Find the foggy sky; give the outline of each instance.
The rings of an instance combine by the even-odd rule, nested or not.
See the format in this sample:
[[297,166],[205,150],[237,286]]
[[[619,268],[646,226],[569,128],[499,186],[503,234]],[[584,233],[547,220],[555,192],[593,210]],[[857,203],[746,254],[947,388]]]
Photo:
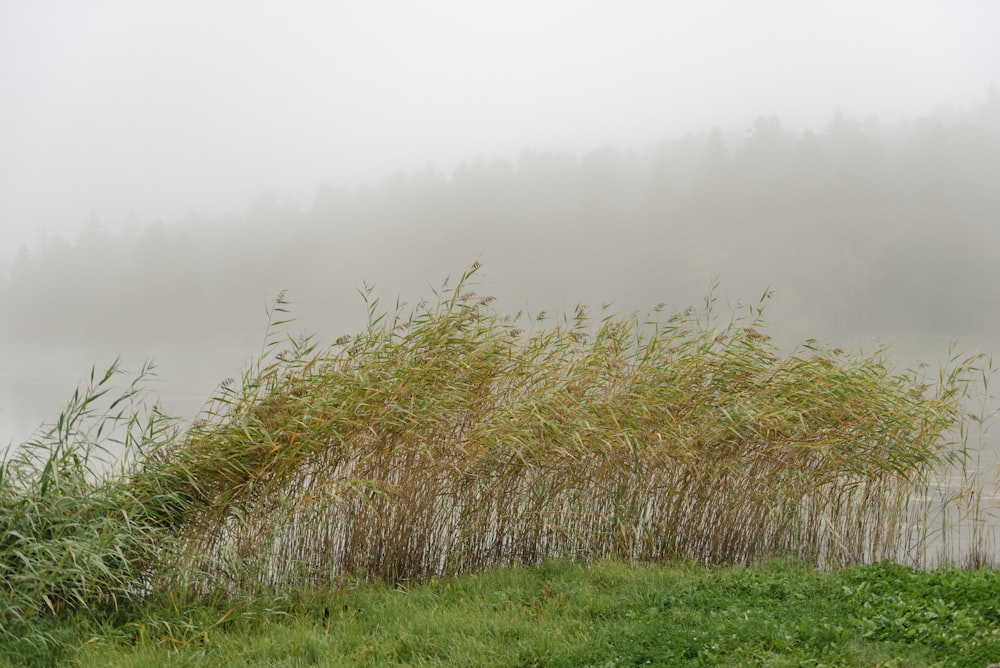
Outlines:
[[352,186],[376,183],[393,172],[431,166],[448,174],[461,161],[515,156],[523,149],[586,151],[603,145],[638,146],[716,125],[738,131],[760,114],[778,114],[786,128],[823,127],[835,112],[890,121],[981,101],[1000,77],[1000,3],[990,1],[688,2],[349,2],[36,2],[9,0],[0,3],[0,255],[11,255],[18,242],[35,240],[39,226],[73,233],[92,212],[113,228],[131,212],[141,221],[174,219],[193,210],[208,215],[243,212],[266,189],[308,208],[321,183]]

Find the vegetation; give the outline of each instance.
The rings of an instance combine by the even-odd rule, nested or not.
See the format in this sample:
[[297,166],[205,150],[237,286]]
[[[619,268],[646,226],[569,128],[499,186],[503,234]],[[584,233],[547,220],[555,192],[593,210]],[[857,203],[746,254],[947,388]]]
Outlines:
[[[132,475],[143,468],[148,449],[170,437],[170,423],[154,406],[145,416],[141,382],[153,371],[147,366],[125,391],[108,401],[114,378],[121,372],[116,362],[101,376],[92,369],[88,386],[74,393],[59,419],[7,454],[0,467],[0,636],[39,650],[59,645],[59,639],[49,634],[44,620],[82,609],[100,613],[143,598],[148,592],[149,576],[159,568],[161,552],[171,537],[158,527],[158,510],[153,497],[137,499]],[[128,454],[109,469],[111,448],[123,448]]]
[[[420,586],[392,586],[376,583],[332,591],[294,591],[284,596],[230,600],[218,598],[185,603],[163,597],[113,617],[99,627],[91,616],[73,615],[59,622],[66,644],[78,648],[63,655],[81,666],[373,666],[396,665],[449,666],[780,666],[985,667],[1000,656],[999,571],[944,569],[928,572],[882,563],[823,573],[805,565],[773,560],[748,570],[739,567],[707,568],[692,564],[656,565],[599,561],[588,566],[549,561],[536,568],[499,569],[455,578],[433,579]],[[6,644],[0,662],[17,663],[25,659]]]
[[[477,264],[432,300],[386,310],[365,290],[370,315],[366,330],[319,350],[310,340],[284,335],[286,306],[281,297],[259,362],[239,382],[226,382],[199,420],[186,429],[149,407],[139,394],[146,371],[119,398],[107,393],[117,367],[76,395],[52,427],[10,453],[0,468],[0,625],[8,656],[58,658],[90,637],[134,642],[138,651],[162,652],[161,640],[216,662],[210,630],[235,625],[255,634],[275,623],[273,614],[323,606],[338,624],[348,624],[354,595],[396,598],[378,587],[355,594],[350,585],[369,580],[404,587],[435,582],[421,596],[443,596],[441,586],[475,587],[481,580],[438,580],[505,567],[543,567],[537,575],[503,570],[521,586],[545,573],[549,562],[755,564],[780,556],[827,569],[882,560],[919,562],[926,554],[925,504],[933,471],[960,454],[948,439],[963,432],[964,401],[987,376],[978,359],[954,357],[933,383],[914,372],[894,372],[882,353],[855,357],[813,341],[782,357],[765,333],[762,303],[721,321],[710,295],[701,310],[593,318],[581,306],[550,324],[546,315],[505,317],[471,290]],[[637,581],[621,595],[654,597],[634,610],[633,629],[605,606],[599,574],[623,572],[625,565],[595,567],[596,582],[567,565],[553,567],[560,578],[576,578],[582,604],[571,613],[560,612],[550,621],[566,645],[547,645],[535,631],[515,663],[602,663],[619,654],[627,664],[650,642],[655,623],[681,624],[688,614],[712,631],[722,622],[704,611],[680,613],[662,602],[681,598]],[[716,647],[671,636],[669,648],[652,645],[642,660],[782,657],[795,635],[763,641],[776,620]],[[445,661],[445,628],[458,632],[456,610],[425,640],[404,619],[394,646],[342,647],[344,661]],[[826,645],[858,631],[877,642],[903,642],[890,618],[912,603],[885,604],[885,624],[830,627]],[[642,571],[644,578],[772,582],[771,571]],[[957,613],[987,646],[996,608]],[[577,597],[546,581],[537,608],[576,608]],[[292,638],[332,651],[311,629],[310,617],[290,619]],[[779,578],[856,589],[796,568],[778,568]],[[502,646],[521,637],[525,619],[486,633]],[[934,621],[916,634],[928,647],[950,647],[934,635]],[[598,646],[581,642],[589,623],[605,633]],[[853,616],[870,601],[847,594]],[[812,615],[829,606],[814,600],[799,601]],[[116,443],[125,455],[100,457]]]

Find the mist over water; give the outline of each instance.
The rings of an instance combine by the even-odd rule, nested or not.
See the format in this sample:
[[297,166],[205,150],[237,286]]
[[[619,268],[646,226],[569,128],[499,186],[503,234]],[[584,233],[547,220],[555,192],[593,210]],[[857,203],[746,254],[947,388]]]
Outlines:
[[252,346],[214,344],[173,346],[164,344],[144,348],[141,344],[115,347],[115,352],[95,343],[79,344],[68,342],[58,346],[33,347],[21,346],[18,355],[5,355],[0,366],[0,449],[10,444],[16,445],[25,441],[44,423],[50,424],[56,419],[75,389],[86,387],[92,367],[99,378],[118,358],[123,370],[114,386],[124,389],[140,372],[145,362],[151,361],[155,364],[154,372],[143,384],[148,391],[145,396],[151,404],[157,401],[164,413],[189,421],[197,415],[225,378],[237,378],[256,353]]
[[95,216],[73,234],[51,234],[12,256],[0,283],[6,397],[0,424],[19,438],[29,423],[44,418],[90,366],[122,355],[132,370],[151,358],[160,364],[160,383],[168,408],[189,419],[222,379],[237,376],[264,343],[268,309],[284,289],[291,322],[278,329],[289,337],[309,333],[321,344],[363,329],[368,310],[360,293],[368,284],[384,310],[401,300],[404,311],[476,260],[483,263],[477,290],[495,297],[501,312],[568,314],[580,303],[605,313],[649,312],[659,303],[679,310],[714,296],[718,317],[743,314],[763,298],[771,335],[790,353],[807,338],[819,338],[851,350],[889,344],[901,371],[919,360],[936,366],[955,341],[961,350],[993,352],[1000,332],[999,226],[1000,98],[994,95],[960,115],[935,115],[909,123],[889,125],[834,116],[822,130],[790,131],[777,116],[761,117],[740,134],[711,129],[632,150],[605,147],[582,154],[523,151],[516,160],[484,160],[460,165],[451,175],[429,170],[399,173],[368,189],[323,187],[308,209],[266,192],[242,212],[216,218],[196,214],[173,221],[136,222],[116,232]]
[[[1000,41],[1000,6],[990,2],[846,2],[822,8],[775,1],[742,4],[705,2],[690,10],[637,1],[606,10],[600,3],[508,3],[505,8],[473,9],[466,3],[367,3],[351,10],[307,2],[286,8],[260,3],[139,6],[111,1],[54,9],[12,2],[0,9],[0,445],[22,442],[40,422],[52,419],[93,365],[100,372],[119,355],[133,374],[150,358],[160,366],[150,389],[169,413],[191,420],[225,377],[238,378],[264,343],[268,308],[285,289],[293,322],[280,328],[292,337],[308,331],[322,344],[363,328],[368,310],[358,291],[371,284],[384,309],[416,302],[479,260],[479,292],[495,296],[500,312],[568,314],[581,302],[600,314],[702,306],[711,291],[721,319],[767,298],[768,333],[789,353],[810,336],[853,350],[887,344],[898,367],[946,361],[951,341],[962,351],[1000,352]],[[984,474],[995,474],[996,456],[982,459]]]

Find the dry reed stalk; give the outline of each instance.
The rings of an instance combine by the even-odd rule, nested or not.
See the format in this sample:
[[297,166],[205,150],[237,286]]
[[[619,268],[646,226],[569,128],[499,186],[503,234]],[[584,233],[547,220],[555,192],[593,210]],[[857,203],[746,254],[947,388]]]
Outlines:
[[244,378],[244,389],[224,393],[207,417],[166,459],[158,475],[195,504],[172,520],[188,541],[186,568],[195,568],[197,587],[249,590],[350,577],[400,580],[553,558],[691,559],[707,563],[748,562],[783,554],[823,564],[841,564],[896,556],[902,551],[906,500],[944,456],[944,436],[961,418],[959,407],[972,361],[959,361],[935,387],[888,369],[881,354],[858,358],[811,344],[792,356],[782,358],[763,332],[762,309],[720,325],[711,311],[686,311],[666,319],[610,318],[592,324],[581,307],[571,321],[518,333],[482,299],[467,293],[475,267],[410,314],[378,312],[377,300],[369,303],[369,329],[318,354],[305,341]]

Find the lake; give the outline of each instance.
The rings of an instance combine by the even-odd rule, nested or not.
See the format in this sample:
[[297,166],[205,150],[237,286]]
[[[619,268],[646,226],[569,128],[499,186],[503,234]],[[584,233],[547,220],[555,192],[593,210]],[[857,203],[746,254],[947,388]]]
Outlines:
[[[0,359],[0,444],[20,443],[27,439],[42,422],[55,420],[76,387],[84,385],[94,365],[99,377],[115,361],[115,355],[93,345],[70,348],[26,348],[14,351],[6,351]],[[129,373],[120,375],[115,387],[123,390],[129,381],[136,376],[148,358],[156,363],[156,375],[146,383],[153,397],[158,397],[166,413],[189,420],[194,418],[222,381],[229,377],[237,378],[259,349],[259,344],[220,344],[187,348],[159,345],[148,351],[128,350],[121,353],[122,367]]]

